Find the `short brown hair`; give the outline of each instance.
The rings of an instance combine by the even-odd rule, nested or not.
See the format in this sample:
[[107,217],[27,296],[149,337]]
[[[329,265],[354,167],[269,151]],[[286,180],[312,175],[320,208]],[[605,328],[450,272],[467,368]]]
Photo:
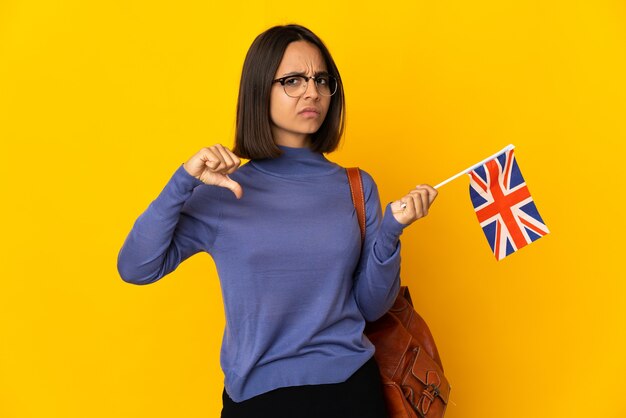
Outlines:
[[275,26],[258,35],[248,50],[243,66],[240,84],[237,108],[235,145],[233,151],[238,157],[250,159],[274,158],[282,153],[273,140],[270,122],[270,96],[273,79],[288,45],[293,42],[303,40],[312,44],[319,49],[323,57],[329,73],[337,79],[337,91],[332,97],[326,117],[318,131],[311,135],[311,151],[327,153],[335,150],[343,133],[345,122],[345,99],[340,74],[330,53],[319,37],[303,26],[293,24],[281,26]]

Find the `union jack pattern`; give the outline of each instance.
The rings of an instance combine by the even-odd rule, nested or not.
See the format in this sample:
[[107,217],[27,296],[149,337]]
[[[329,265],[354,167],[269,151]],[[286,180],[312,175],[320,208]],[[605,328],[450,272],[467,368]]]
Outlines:
[[513,149],[509,150],[468,173],[470,177],[470,196],[480,224],[497,260],[501,259],[549,233],[548,229],[540,216],[514,156]]

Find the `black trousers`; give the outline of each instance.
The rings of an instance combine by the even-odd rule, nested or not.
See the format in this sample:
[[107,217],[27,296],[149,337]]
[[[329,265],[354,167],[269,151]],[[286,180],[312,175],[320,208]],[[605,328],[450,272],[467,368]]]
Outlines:
[[223,400],[222,418],[387,418],[387,415],[378,366],[373,357],[345,382],[336,384],[311,385],[280,388],[254,397],[239,403],[233,402],[224,389]]

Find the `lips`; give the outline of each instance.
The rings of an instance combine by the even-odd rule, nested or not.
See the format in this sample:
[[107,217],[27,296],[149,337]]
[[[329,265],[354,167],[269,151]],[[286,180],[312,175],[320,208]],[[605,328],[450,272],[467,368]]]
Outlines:
[[312,107],[307,107],[298,112],[300,114],[313,112],[319,114],[321,113],[319,109]]

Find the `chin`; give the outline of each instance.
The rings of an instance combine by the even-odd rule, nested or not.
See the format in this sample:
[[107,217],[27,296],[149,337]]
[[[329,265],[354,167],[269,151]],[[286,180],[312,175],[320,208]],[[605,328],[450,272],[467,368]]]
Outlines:
[[302,133],[311,134],[317,132],[321,126],[321,124],[313,124],[315,125],[310,125],[302,130]]

